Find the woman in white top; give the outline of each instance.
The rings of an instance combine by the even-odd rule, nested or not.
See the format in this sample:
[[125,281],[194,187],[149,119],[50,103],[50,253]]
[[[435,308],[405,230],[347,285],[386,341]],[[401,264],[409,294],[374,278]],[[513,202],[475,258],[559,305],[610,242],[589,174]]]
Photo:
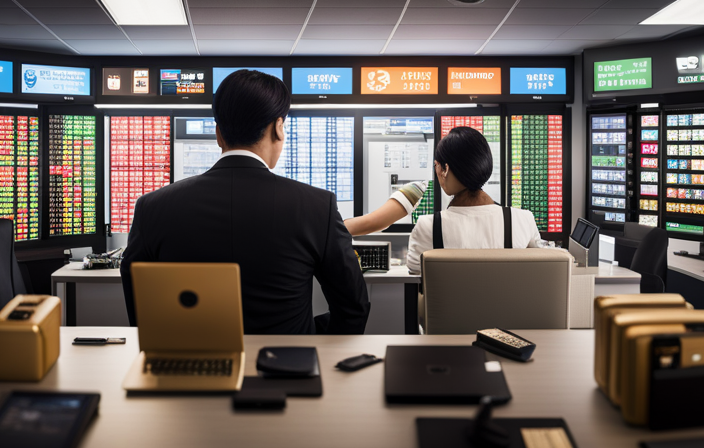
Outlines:
[[[441,223],[443,247],[458,249],[481,249],[504,248],[504,219],[503,210],[481,189],[491,176],[493,168],[493,159],[488,143],[481,133],[469,127],[456,127],[440,141],[435,151],[435,170],[441,187],[447,195],[454,196],[449,205],[448,209],[441,212]],[[409,271],[416,273],[420,273],[420,259],[422,253],[433,248],[433,214],[420,217],[410,237],[407,264]],[[511,208],[512,248],[538,247],[540,235],[531,211]]]

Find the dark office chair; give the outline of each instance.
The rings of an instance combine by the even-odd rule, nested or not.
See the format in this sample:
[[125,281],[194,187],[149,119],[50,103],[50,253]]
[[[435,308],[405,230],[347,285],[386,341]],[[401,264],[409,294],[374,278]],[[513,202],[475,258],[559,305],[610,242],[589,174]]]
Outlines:
[[665,291],[667,272],[667,258],[668,236],[665,230],[657,228],[652,228],[641,241],[634,254],[630,269],[641,274],[640,293],[662,293]]
[[640,225],[633,222],[624,223],[623,236],[615,236],[614,251],[614,260],[618,262],[620,266],[630,268],[636,251],[645,237],[653,228],[648,226]]
[[8,219],[0,219],[0,309],[5,306],[8,302],[18,294],[26,294],[26,289],[22,276],[14,251],[14,242],[13,221]]

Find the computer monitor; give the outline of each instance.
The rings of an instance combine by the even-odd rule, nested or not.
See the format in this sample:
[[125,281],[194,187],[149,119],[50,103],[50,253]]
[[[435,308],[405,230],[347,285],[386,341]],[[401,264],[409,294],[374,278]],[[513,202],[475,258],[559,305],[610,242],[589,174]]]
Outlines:
[[570,237],[574,241],[580,245],[585,248],[590,248],[599,229],[598,227],[585,219],[579,218],[572,233]]

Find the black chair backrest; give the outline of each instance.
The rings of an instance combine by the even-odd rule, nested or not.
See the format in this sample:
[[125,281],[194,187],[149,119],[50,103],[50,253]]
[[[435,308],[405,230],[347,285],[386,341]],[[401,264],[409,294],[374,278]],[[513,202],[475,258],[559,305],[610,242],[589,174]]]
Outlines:
[[[663,293],[666,282],[667,270],[667,257],[668,237],[667,233],[664,229],[652,228],[642,240],[635,252],[630,269],[639,273],[644,277],[641,283],[641,293]],[[661,284],[653,276],[660,278]]]
[[17,260],[14,253],[14,242],[13,221],[8,219],[0,219],[0,309],[6,305],[15,295],[27,293],[25,287]]
[[623,235],[615,236],[614,251],[614,260],[618,262],[621,267],[632,268],[633,259],[637,249],[641,244],[643,240],[650,232],[653,228],[648,226],[640,225],[638,223],[628,222],[624,224]]

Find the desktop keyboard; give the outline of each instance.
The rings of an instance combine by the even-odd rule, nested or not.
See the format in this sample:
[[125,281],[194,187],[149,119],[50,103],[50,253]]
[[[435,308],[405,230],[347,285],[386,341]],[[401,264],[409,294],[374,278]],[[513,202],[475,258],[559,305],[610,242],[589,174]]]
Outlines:
[[232,376],[232,359],[179,359],[157,358],[146,358],[144,365],[144,373],[150,372],[155,375],[178,375],[201,376]]

